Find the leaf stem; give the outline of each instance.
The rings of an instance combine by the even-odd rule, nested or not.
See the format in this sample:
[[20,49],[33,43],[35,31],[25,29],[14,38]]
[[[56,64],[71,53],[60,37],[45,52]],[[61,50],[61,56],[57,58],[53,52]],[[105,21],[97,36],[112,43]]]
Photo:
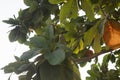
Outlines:
[[96,53],[91,56],[83,58],[78,59],[74,59],[75,62],[79,64],[79,63],[84,62],[86,62],[90,60],[99,56],[100,55],[105,54],[109,52],[114,51],[110,49],[105,51],[104,51],[97,53]]

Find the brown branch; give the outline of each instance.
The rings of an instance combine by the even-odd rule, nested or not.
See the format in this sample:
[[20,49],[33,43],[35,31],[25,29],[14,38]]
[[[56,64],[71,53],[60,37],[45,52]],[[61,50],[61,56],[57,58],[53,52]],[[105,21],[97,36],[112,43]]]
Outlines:
[[110,50],[103,51],[98,53],[96,53],[91,56],[83,58],[78,59],[74,59],[74,61],[78,63],[85,62],[89,61],[90,60],[99,56],[100,55],[113,51],[113,50],[110,49]]

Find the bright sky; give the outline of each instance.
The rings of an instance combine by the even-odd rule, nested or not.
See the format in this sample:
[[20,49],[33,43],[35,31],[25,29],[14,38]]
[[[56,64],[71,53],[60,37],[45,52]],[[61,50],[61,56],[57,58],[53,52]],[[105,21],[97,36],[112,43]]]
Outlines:
[[[20,56],[22,53],[23,52],[29,49],[27,48],[29,47],[27,47],[23,45],[18,44],[17,42],[13,43],[10,43],[8,39],[8,32],[10,29],[10,25],[3,23],[2,20],[7,20],[9,18],[13,17],[14,13],[17,17],[17,14],[19,10],[24,8],[26,7],[23,2],[23,0],[11,0],[13,1],[5,0],[0,0],[0,68],[1,68],[6,65],[10,62],[14,61],[15,59],[14,60],[14,55]],[[0,80],[7,80],[10,74],[4,74],[3,70],[0,70]],[[17,80],[14,75],[11,79],[12,80]]]
[[[13,15],[16,15],[17,17],[18,12],[20,9],[24,9],[26,7],[23,2],[23,0],[11,0],[13,1],[5,0],[1,0],[0,3],[0,45],[1,43],[0,48],[0,68],[1,68],[8,64],[9,63],[14,61],[15,59],[14,60],[14,55],[20,56],[23,52],[28,50],[28,47],[24,46],[25,45],[20,45],[20,44],[16,42],[12,43],[9,42],[8,37],[8,32],[10,29],[10,25],[7,24],[2,22],[2,20],[7,20],[9,18],[13,17]],[[4,74],[3,70],[0,70],[0,80],[7,80],[10,74]],[[89,67],[90,68],[88,65],[86,68],[82,69],[80,69],[82,73],[81,74],[82,77],[86,76],[86,75],[85,71],[88,69],[85,69]],[[18,80],[17,77],[13,75],[11,78],[11,80]]]

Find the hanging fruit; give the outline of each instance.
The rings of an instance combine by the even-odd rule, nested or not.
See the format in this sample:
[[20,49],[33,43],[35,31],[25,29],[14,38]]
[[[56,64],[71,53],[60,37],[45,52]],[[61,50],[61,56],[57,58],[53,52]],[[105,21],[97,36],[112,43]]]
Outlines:
[[105,24],[104,30],[103,39],[105,43],[109,48],[114,50],[115,49],[120,48],[120,23],[112,19],[109,19]]

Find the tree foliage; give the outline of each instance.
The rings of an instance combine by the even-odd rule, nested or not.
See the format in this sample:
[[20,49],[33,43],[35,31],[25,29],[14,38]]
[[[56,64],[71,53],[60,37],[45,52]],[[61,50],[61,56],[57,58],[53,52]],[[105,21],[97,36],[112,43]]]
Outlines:
[[[87,62],[91,62],[91,58],[95,60],[91,66],[91,69],[87,71],[89,75],[90,76],[86,76],[86,80],[120,80],[120,53],[119,46],[120,42],[119,41],[116,49],[112,48],[107,45],[104,39],[106,39],[102,36],[105,35],[109,34],[109,27],[108,29],[108,33],[105,33],[106,28],[104,28],[107,23],[107,21],[112,20],[114,20],[116,24],[112,24],[113,27],[113,25],[117,25],[117,32],[116,32],[119,36],[117,37],[119,40],[120,34],[119,32],[120,30],[119,26],[120,24],[120,0],[24,0],[25,5],[29,7],[25,9],[18,11],[19,17],[9,18],[9,20],[2,21],[9,24],[14,28],[10,31],[9,35],[9,39],[11,43],[17,41],[21,44],[25,44],[27,46],[31,49],[25,52],[19,57],[15,56],[16,61],[9,64],[2,68],[3,69],[5,73],[11,73],[13,72],[19,75],[19,80],[81,80],[80,71],[78,66],[80,65],[82,67],[86,66]],[[98,55],[107,53],[109,54],[104,55],[102,63],[99,63]],[[110,62],[115,65],[115,69],[109,69],[109,64]],[[111,39],[111,35],[107,37],[107,43]],[[32,37],[29,35],[34,33],[33,32],[36,34]],[[30,59],[34,59],[34,62],[30,61]],[[21,74],[24,72],[26,74]],[[114,40],[111,42],[114,43]],[[112,28],[114,29],[116,26]]]

